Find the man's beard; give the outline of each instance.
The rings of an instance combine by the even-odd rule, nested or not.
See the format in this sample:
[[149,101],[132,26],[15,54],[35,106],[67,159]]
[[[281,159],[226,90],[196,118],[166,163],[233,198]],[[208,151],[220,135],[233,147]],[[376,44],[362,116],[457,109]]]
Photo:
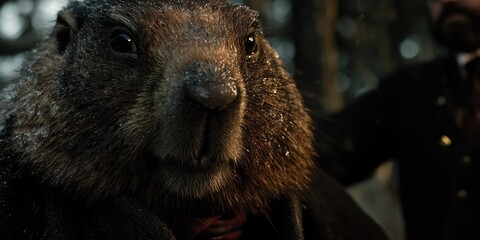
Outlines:
[[[446,5],[437,21],[438,22],[432,22],[433,37],[441,44],[453,51],[464,52],[470,52],[480,48],[480,16],[472,10],[457,6],[458,5]],[[453,14],[459,14],[464,15],[466,20],[460,21],[452,21],[446,24],[445,21]]]

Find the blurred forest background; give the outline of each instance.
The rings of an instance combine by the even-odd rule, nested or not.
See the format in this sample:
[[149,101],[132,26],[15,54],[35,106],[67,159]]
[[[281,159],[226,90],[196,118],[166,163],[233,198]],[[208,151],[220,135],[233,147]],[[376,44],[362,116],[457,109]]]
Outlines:
[[[439,50],[431,40],[424,1],[366,0],[237,0],[233,2],[246,4],[262,13],[264,31],[285,62],[288,69],[296,78],[308,106],[314,114],[324,114],[336,111],[356,96],[375,87],[380,79],[397,67],[430,58]],[[13,80],[24,58],[24,52],[34,47],[36,43],[46,37],[54,23],[56,11],[66,4],[68,0],[0,0],[0,87],[4,87]],[[403,240],[402,217],[399,211],[396,195],[395,170],[391,162],[380,168],[370,181],[348,188],[351,194],[387,231],[393,240]]]

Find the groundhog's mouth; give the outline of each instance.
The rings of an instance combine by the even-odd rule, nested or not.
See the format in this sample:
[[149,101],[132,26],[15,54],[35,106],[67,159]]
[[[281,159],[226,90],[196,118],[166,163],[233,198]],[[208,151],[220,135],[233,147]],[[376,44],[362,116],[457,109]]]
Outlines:
[[146,160],[150,163],[152,174],[151,178],[153,184],[161,186],[167,191],[182,197],[187,197],[200,199],[211,193],[220,191],[223,187],[235,178],[235,164],[231,161],[224,161],[214,157],[210,158],[205,155],[201,155],[200,159],[191,159],[187,161],[186,159],[166,158],[160,159],[151,154]]
[[172,173],[185,174],[192,173],[190,174],[203,173],[211,173],[224,170],[229,168],[233,168],[232,164],[228,163],[232,161],[226,161],[213,157],[208,157],[207,155],[203,154],[196,158],[188,159],[164,158],[159,158],[151,154],[147,154],[146,157],[147,161],[155,165],[157,169],[171,171]]
[[203,155],[197,159],[187,160],[189,161],[173,160],[173,159],[165,161],[165,164],[161,164],[162,166],[175,171],[175,172],[194,173],[202,173],[215,172],[219,170],[223,169],[227,167],[227,165],[224,161],[220,161],[212,159],[204,155]]

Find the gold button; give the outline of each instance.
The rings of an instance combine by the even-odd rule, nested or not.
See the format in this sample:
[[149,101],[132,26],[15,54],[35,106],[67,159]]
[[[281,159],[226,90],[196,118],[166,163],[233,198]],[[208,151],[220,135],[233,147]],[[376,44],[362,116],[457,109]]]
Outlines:
[[444,96],[439,96],[437,99],[437,106],[442,107],[443,105],[444,107],[447,101],[446,97]]
[[458,197],[461,199],[466,199],[468,196],[468,192],[464,189],[460,189],[457,193]]
[[448,146],[452,145],[452,141],[448,136],[444,135],[443,135],[440,140],[440,145],[444,147],[448,147]]
[[463,157],[463,164],[466,165],[471,165],[472,163],[472,158],[469,156],[467,155]]

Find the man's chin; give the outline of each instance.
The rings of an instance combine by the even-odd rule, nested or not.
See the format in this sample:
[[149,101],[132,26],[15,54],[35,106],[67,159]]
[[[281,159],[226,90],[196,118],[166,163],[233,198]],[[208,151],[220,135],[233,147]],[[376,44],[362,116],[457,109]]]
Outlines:
[[480,44],[476,44],[454,43],[449,43],[449,44],[445,46],[451,51],[456,52],[460,52],[467,53],[472,52],[480,48]]
[[438,31],[434,32],[433,37],[434,35],[435,40],[448,49],[455,52],[471,52],[479,48],[480,48],[480,32],[473,31],[469,26],[458,24],[453,24],[446,28],[442,32]]
[[466,36],[462,38],[460,37],[444,38],[442,43],[445,47],[451,51],[456,52],[472,52],[480,48],[480,36],[476,36],[470,35],[472,36]]
[[455,52],[471,52],[479,48],[480,48],[480,20],[475,16],[470,15],[464,12],[453,12],[447,15],[446,15],[438,22],[433,25],[433,36],[436,41],[448,49]]

